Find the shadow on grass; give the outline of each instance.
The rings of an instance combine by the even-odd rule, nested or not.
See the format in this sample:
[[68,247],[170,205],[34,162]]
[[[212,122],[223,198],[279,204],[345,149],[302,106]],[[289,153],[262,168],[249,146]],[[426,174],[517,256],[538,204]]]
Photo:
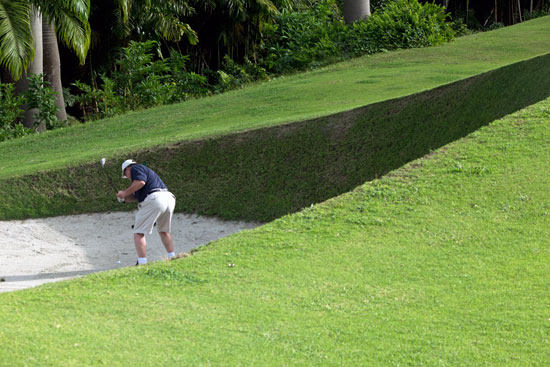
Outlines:
[[179,209],[235,218],[270,220],[346,192],[367,181],[383,175],[448,143],[461,138],[499,118],[542,100],[550,96],[550,78],[543,77],[550,71],[550,55],[545,55],[418,94],[374,104],[327,117],[184,144],[178,147],[139,154],[139,159],[155,162],[177,187],[181,185]]

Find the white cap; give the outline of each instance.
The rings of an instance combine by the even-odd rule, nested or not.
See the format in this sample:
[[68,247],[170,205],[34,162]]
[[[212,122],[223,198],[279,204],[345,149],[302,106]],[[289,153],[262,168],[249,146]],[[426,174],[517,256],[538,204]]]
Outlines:
[[125,169],[129,166],[138,163],[131,159],[126,159],[122,164],[122,178],[127,178],[124,173]]

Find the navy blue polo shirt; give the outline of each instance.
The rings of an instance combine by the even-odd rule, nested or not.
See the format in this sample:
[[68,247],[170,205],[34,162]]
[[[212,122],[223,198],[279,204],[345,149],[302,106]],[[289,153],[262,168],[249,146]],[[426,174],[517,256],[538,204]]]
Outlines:
[[143,165],[139,164],[131,165],[131,181],[140,180],[145,182],[145,185],[139,190],[134,193],[135,196],[138,202],[142,202],[151,192],[156,189],[167,189],[166,185],[154,171]]

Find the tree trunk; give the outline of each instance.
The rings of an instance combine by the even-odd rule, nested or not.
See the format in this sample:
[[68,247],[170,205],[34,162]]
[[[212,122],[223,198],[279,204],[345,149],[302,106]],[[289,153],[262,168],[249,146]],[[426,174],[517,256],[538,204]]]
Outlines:
[[469,0],[466,0],[466,25],[468,25],[469,11]]
[[44,76],[45,80],[49,82],[52,89],[57,93],[56,98],[57,116],[60,121],[66,121],[67,119],[61,79],[61,69],[59,52],[56,34],[52,24],[50,24],[43,18],[42,30],[43,32],[43,40]]
[[[42,52],[43,48],[42,37],[42,15],[38,9],[32,6],[31,15],[31,26],[35,51],[35,57],[26,71],[15,84],[17,94],[21,95],[28,90],[29,84],[27,76],[31,74],[37,74],[35,75],[43,74],[43,57]],[[25,112],[23,123],[24,127],[33,128],[36,121],[35,115],[39,112],[36,108],[28,109],[26,105],[22,106],[22,108]]]
[[347,24],[350,24],[358,20],[362,20],[367,18],[371,15],[370,6],[370,0],[344,0],[344,18]]

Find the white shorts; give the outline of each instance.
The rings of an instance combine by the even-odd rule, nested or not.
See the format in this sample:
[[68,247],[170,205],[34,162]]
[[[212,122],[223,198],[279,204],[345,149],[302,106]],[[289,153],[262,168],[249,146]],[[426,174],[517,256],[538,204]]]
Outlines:
[[142,234],[151,234],[153,230],[154,224],[156,221],[159,232],[170,232],[172,217],[175,205],[175,197],[170,191],[162,191],[149,194],[144,201],[138,204],[138,211],[136,214],[133,233]]

